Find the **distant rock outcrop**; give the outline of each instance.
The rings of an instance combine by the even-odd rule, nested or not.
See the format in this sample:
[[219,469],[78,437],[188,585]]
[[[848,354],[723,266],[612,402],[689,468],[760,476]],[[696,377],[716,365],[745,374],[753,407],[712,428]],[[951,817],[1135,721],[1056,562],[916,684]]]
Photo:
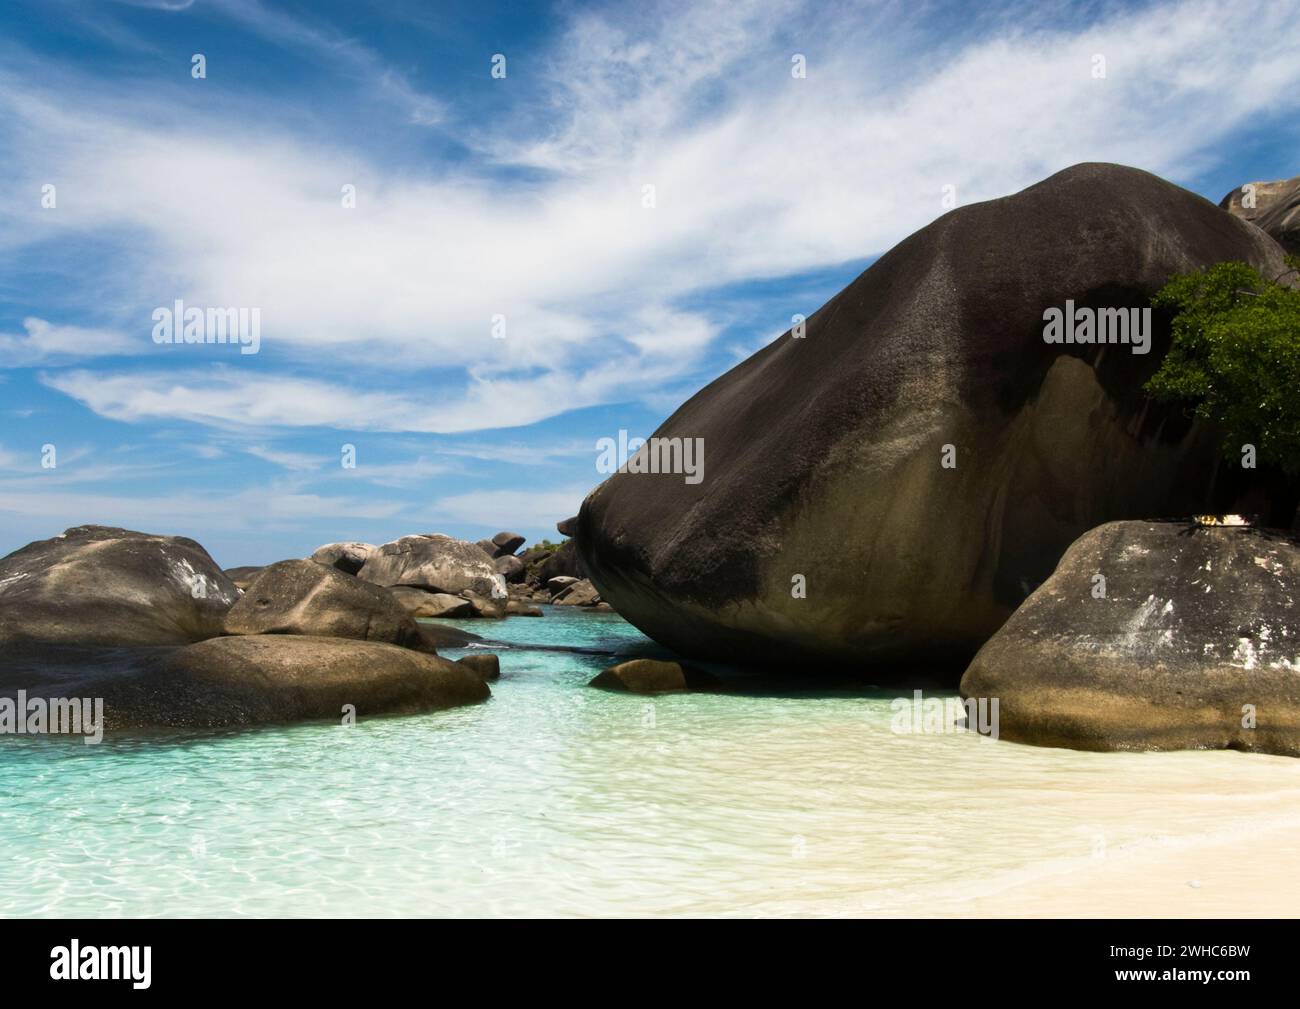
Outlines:
[[564,576],[578,578],[587,578],[587,570],[581,559],[574,540],[567,540],[537,565],[536,578],[542,585],[554,578]]
[[494,546],[493,558],[513,556],[526,541],[526,537],[513,532],[503,531],[497,533],[491,540]]
[[1300,254],[1300,176],[1288,180],[1250,183],[1228,193],[1219,204],[1222,208],[1255,225],[1275,239],[1289,253]]
[[311,555],[310,560],[320,564],[335,568],[349,575],[356,575],[369,557],[377,548],[372,544],[352,541],[327,544],[321,546]]
[[477,545],[439,534],[405,536],[377,548],[369,557],[357,575],[362,579],[386,587],[407,586],[454,595],[469,592],[483,597],[504,599],[507,594],[504,580],[491,561]]
[[1084,163],[1012,196],[955,209],[898,244],[811,317],[693,396],[654,433],[661,446],[675,439],[703,439],[703,478],[694,483],[675,472],[617,472],[587,496],[573,532],[586,572],[605,600],[644,632],[683,655],[753,663],[812,662],[883,670],[911,662],[958,671],[1036,586],[1048,577],[1067,546],[1088,528],[1116,518],[1235,511],[1241,495],[1264,488],[1271,521],[1289,524],[1296,500],[1274,473],[1220,465],[1217,433],[1149,400],[1142,387],[1169,347],[1168,318],[1154,315],[1149,354],[1134,354],[1132,346],[1045,342],[1045,311],[1068,307],[1141,310],[1172,275],[1226,260],[1246,261],[1270,276],[1283,272],[1282,249],[1270,237],[1198,196],[1145,172],[1114,165]]
[[88,525],[71,528],[51,539],[34,542],[0,559],[0,643],[23,641],[104,646],[156,645],[194,642],[220,633],[225,613],[239,598],[239,591],[201,545],[189,538],[148,534],[114,527]]
[[236,587],[242,590],[263,570],[263,566],[240,566],[224,569],[224,574],[234,583]]
[[1300,756],[1300,539],[1247,527],[1125,521],[1106,524],[1085,534],[1070,547],[1053,574],[980,650],[961,681],[965,697],[998,698],[1001,739],[1090,750],[1226,748]]

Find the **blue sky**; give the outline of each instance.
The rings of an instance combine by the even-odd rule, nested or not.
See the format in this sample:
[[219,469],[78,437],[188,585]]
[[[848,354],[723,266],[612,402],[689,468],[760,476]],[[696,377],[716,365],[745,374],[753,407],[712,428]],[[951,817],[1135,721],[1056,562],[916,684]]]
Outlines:
[[[814,310],[893,243],[942,214],[945,185],[962,204],[1013,192],[1077,161],[1111,160],[1152,170],[1216,201],[1234,185],[1300,173],[1300,4],[1289,2],[981,5],[758,2],[671,4],[136,2],[7,2],[0,26],[0,553],[87,521],[194,536],[226,567],[303,555],[322,542],[439,531],[474,539],[506,527],[540,539],[598,482],[596,439],[649,432],[691,393]],[[158,346],[151,338],[154,310],[182,298],[189,305],[257,307],[263,324],[258,354],[219,345]],[[206,78],[191,76],[193,55],[206,57]],[[356,468],[340,465],[345,445],[356,446]],[[57,466],[42,468],[44,445],[55,445]],[[493,55],[505,55],[505,77],[492,77]]]

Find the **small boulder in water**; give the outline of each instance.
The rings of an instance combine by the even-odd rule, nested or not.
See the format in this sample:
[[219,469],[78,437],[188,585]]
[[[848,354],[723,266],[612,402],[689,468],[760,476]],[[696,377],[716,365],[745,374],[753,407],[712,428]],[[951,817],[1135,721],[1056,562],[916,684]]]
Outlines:
[[589,682],[589,686],[614,691],[647,694],[709,689],[717,686],[717,680],[712,675],[676,662],[647,659],[634,659],[605,669]]
[[490,653],[474,652],[459,659],[456,663],[469,669],[486,682],[498,681],[500,674],[499,656]]

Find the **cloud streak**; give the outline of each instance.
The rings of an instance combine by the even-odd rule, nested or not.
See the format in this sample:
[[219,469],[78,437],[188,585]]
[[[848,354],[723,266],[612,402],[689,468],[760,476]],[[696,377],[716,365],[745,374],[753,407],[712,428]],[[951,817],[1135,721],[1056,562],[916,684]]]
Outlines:
[[[0,339],[19,360],[40,364],[92,331],[117,348],[145,338],[151,309],[179,297],[192,304],[261,307],[265,354],[254,369],[225,372],[175,357],[168,368],[58,372],[45,381],[105,417],[134,423],[174,417],[213,425],[330,426],[353,430],[459,432],[531,424],[566,410],[644,397],[688,376],[710,376],[731,363],[709,292],[868,258],[943,212],[942,188],[953,185],[961,203],[1010,192],[1078,160],[1117,160],[1177,177],[1208,157],[1242,120],[1276,117],[1300,104],[1294,4],[1203,2],[1114,11],[1083,27],[1008,26],[941,41],[938,23],[891,6],[833,11],[796,3],[703,4],[578,13],[539,60],[541,75],[499,82],[519,94],[517,116],[466,126],[474,160],[420,165],[233,119],[218,104],[188,104],[185,115],[159,126],[125,97],[99,104],[83,79],[64,77],[58,87],[3,77],[0,165],[29,193],[57,175],[61,209],[10,208],[3,218],[10,250],[104,233],[119,235],[124,254],[91,265],[119,296],[112,329],[46,328]],[[341,55],[348,72],[382,73],[380,58],[362,46],[253,3],[229,1],[220,9],[250,30],[288,46]],[[754,318],[752,340],[765,339],[779,319]],[[791,54],[807,56],[807,79],[791,77]],[[502,167],[534,172],[525,182],[496,174]],[[357,185],[355,209],[341,205],[344,185]],[[1092,76],[1096,54],[1106,56],[1106,78]],[[783,318],[818,307],[792,303]]]

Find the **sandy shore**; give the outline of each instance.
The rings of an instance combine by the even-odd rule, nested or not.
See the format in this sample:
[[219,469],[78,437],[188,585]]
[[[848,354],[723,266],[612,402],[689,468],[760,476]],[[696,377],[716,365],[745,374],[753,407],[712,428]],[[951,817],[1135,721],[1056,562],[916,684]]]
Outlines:
[[1300,881],[1295,874],[1300,862],[1300,823],[1261,832],[1239,828],[1231,839],[1212,837],[1148,844],[1108,854],[1048,876],[1014,883],[1004,888],[930,909],[929,914],[990,917],[1287,917],[1300,916]]

